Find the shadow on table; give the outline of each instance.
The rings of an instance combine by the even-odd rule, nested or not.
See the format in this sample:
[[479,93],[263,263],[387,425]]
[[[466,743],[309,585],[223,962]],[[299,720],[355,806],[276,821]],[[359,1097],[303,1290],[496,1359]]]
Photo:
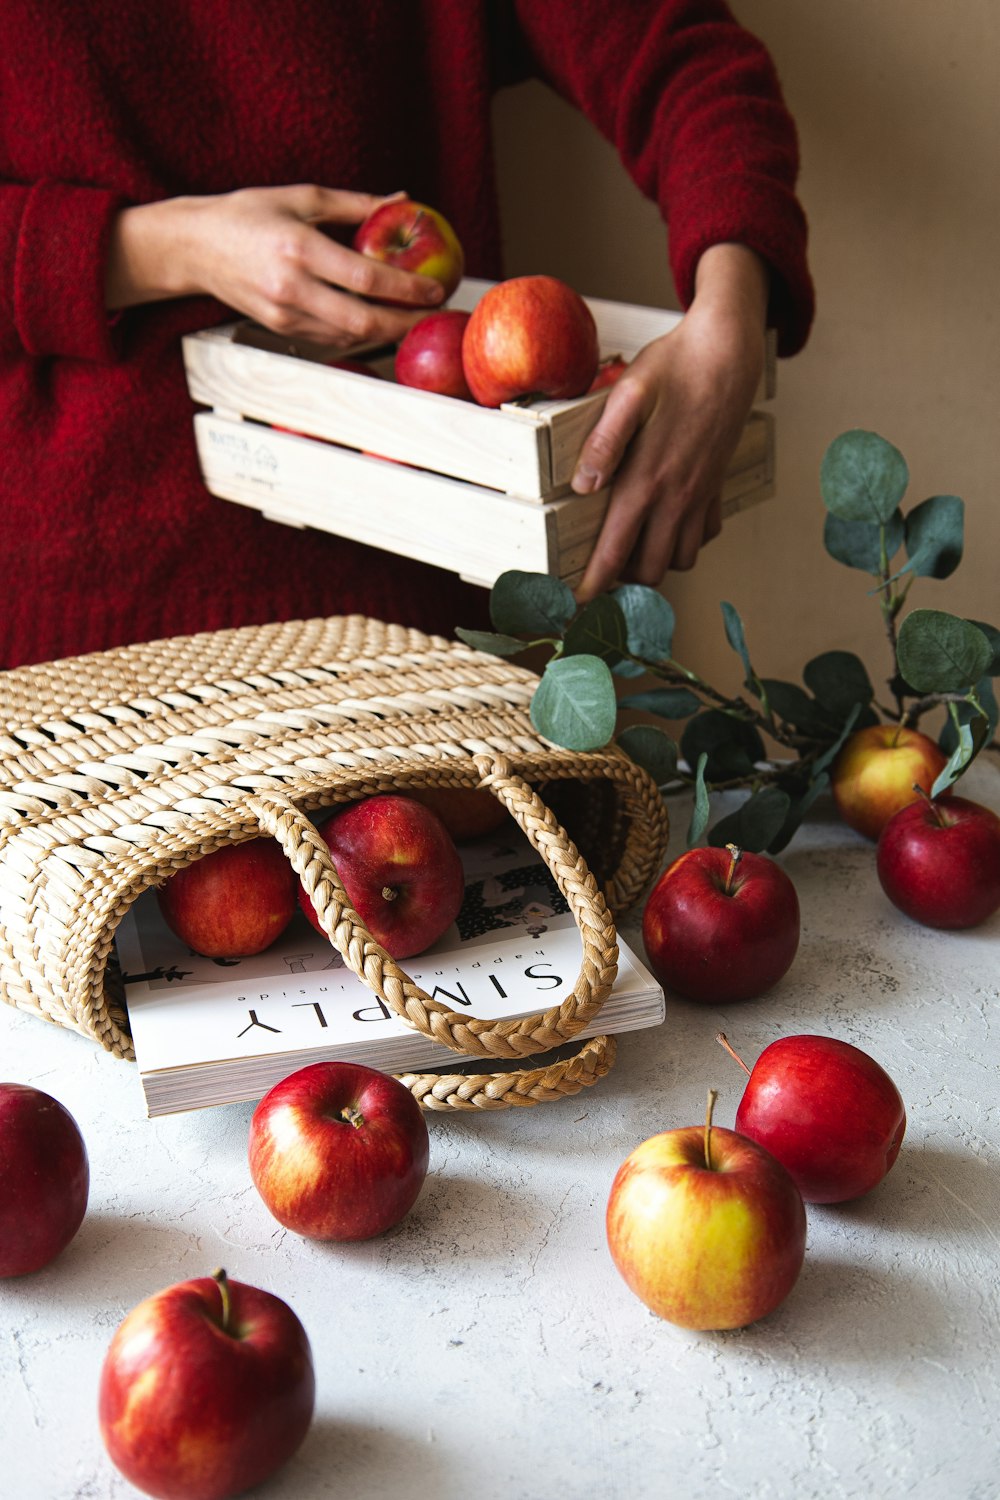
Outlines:
[[261,1500],[288,1496],[300,1500],[314,1500],[331,1495],[365,1497],[413,1493],[415,1471],[419,1470],[421,1493],[433,1493],[442,1479],[442,1455],[437,1452],[430,1436],[424,1442],[395,1431],[391,1427],[346,1420],[318,1412],[300,1452],[267,1484],[260,1489]]

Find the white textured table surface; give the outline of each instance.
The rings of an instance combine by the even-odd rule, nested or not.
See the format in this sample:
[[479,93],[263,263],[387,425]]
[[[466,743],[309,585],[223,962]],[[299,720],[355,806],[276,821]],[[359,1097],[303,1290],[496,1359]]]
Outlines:
[[[412,1215],[384,1238],[347,1248],[307,1243],[278,1228],[251,1186],[244,1156],[250,1105],[146,1121],[136,1072],[83,1039],[11,1010],[0,1013],[0,1077],[36,1083],[67,1104],[87,1138],[93,1180],[88,1215],[74,1242],[49,1269],[0,1285],[0,1493],[11,1500],[116,1500],[136,1493],[109,1465],[94,1415],[98,1374],[111,1333],[129,1308],[156,1289],[216,1267],[282,1295],[299,1313],[313,1344],[318,1386],[315,1424],[295,1460],[256,1493],[264,1497],[442,1500],[661,1500],[729,1495],[765,1500],[839,1500],[844,1497],[992,1500],[1000,1494],[1000,1174],[998,1170],[1000,915],[970,934],[941,934],[912,925],[889,905],[877,885],[872,847],[820,811],[781,858],[800,890],[803,940],[790,974],[771,995],[727,1010],[670,1001],[664,1027],[621,1039],[618,1065],[599,1086],[556,1104],[486,1115],[430,1117],[432,1170]],[[623,1285],[606,1252],[603,1217],[609,1185],[622,1158],[650,1133],[702,1120],[707,1086],[720,1088],[716,1123],[732,1125],[743,1077],[713,1040],[721,1027],[749,1062],[777,1035],[815,1030],[869,1050],[893,1074],[908,1107],[909,1129],[896,1168],[875,1193],[851,1206],[810,1209],[806,1264],[793,1294],[769,1319],[734,1334],[691,1334],[654,1319]],[[994,766],[974,766],[964,790],[1000,810],[1000,776]],[[677,803],[672,853],[681,849],[688,808]]]

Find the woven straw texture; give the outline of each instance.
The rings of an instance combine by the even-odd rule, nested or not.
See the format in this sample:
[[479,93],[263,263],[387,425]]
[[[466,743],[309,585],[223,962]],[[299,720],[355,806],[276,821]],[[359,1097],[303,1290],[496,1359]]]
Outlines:
[[[667,839],[667,815],[654,783],[617,749],[581,754],[555,748],[534,731],[527,711],[537,678],[528,671],[446,640],[358,615],[252,627],[161,641],[0,674],[0,992],[5,1002],[91,1037],[120,1058],[134,1057],[114,955],[115,930],[136,897],[191,862],[230,842],[275,836],[310,896],[325,931],[352,969],[413,1028],[456,1051],[455,1073],[405,1075],[403,1080],[426,1109],[499,1108],[563,1097],[603,1076],[614,1061],[610,1037],[589,1038],[570,1058],[538,1059],[573,1038],[595,1017],[614,983],[618,951],[612,913],[633,904],[657,870]],[[378,793],[420,787],[486,787],[502,802],[547,864],[572,909],[582,938],[583,960],[574,989],[543,1013],[514,1021],[484,1022],[451,1011],[426,995],[382,949],[354,911],[309,813]],[[471,1056],[517,1066],[477,1073],[464,1066]]]

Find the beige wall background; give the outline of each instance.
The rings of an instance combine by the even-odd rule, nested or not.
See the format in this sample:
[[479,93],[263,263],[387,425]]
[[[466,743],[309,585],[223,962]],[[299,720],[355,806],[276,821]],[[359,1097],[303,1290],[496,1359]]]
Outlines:
[[[861,654],[878,689],[890,670],[877,605],[867,594],[867,576],[833,562],[823,550],[818,468],[828,442],[848,427],[869,428],[898,445],[912,475],[904,507],[937,493],[957,494],[966,501],[966,557],[950,581],[917,580],[908,601],[1000,624],[1000,6],[992,0],[821,0],[733,0],[737,16],[769,46],[799,131],[802,156],[800,191],[810,222],[811,265],[817,286],[818,318],[805,352],[778,367],[776,497],[730,521],[690,574],[670,574],[663,588],[678,614],[677,656],[717,685],[737,685],[740,668],[724,639],[718,601],[729,599],[742,615],[758,673],[797,681],[808,658],[826,649],[849,649]],[[583,293],[675,308],[660,217],[628,180],[614,153],[578,115],[538,84],[507,91],[496,106],[508,274],[546,272],[561,276]]]

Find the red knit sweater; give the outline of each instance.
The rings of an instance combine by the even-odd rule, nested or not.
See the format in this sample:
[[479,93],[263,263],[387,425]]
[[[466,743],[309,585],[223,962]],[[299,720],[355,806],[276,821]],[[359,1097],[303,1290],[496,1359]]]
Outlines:
[[796,140],[767,55],[716,0],[535,0],[489,6],[458,0],[193,0],[157,7],[114,0],[8,0],[0,59],[0,547],[0,667],[194,630],[356,610],[446,633],[479,617],[486,596],[439,572],[335,538],[281,527],[208,495],[199,476],[179,336],[233,315],[207,298],[159,303],[109,318],[102,303],[108,228],[120,207],[173,196],[306,181],[376,192],[404,189],[437,207],[456,225],[472,275],[501,274],[489,102],[495,87],[536,72],[581,109],[616,146],[628,171],[669,221],[671,260],[680,297],[689,301],[698,255],[720,239],[747,242],[771,263],[780,350],[792,354],[806,338],[812,311],[803,215],[794,195]]

